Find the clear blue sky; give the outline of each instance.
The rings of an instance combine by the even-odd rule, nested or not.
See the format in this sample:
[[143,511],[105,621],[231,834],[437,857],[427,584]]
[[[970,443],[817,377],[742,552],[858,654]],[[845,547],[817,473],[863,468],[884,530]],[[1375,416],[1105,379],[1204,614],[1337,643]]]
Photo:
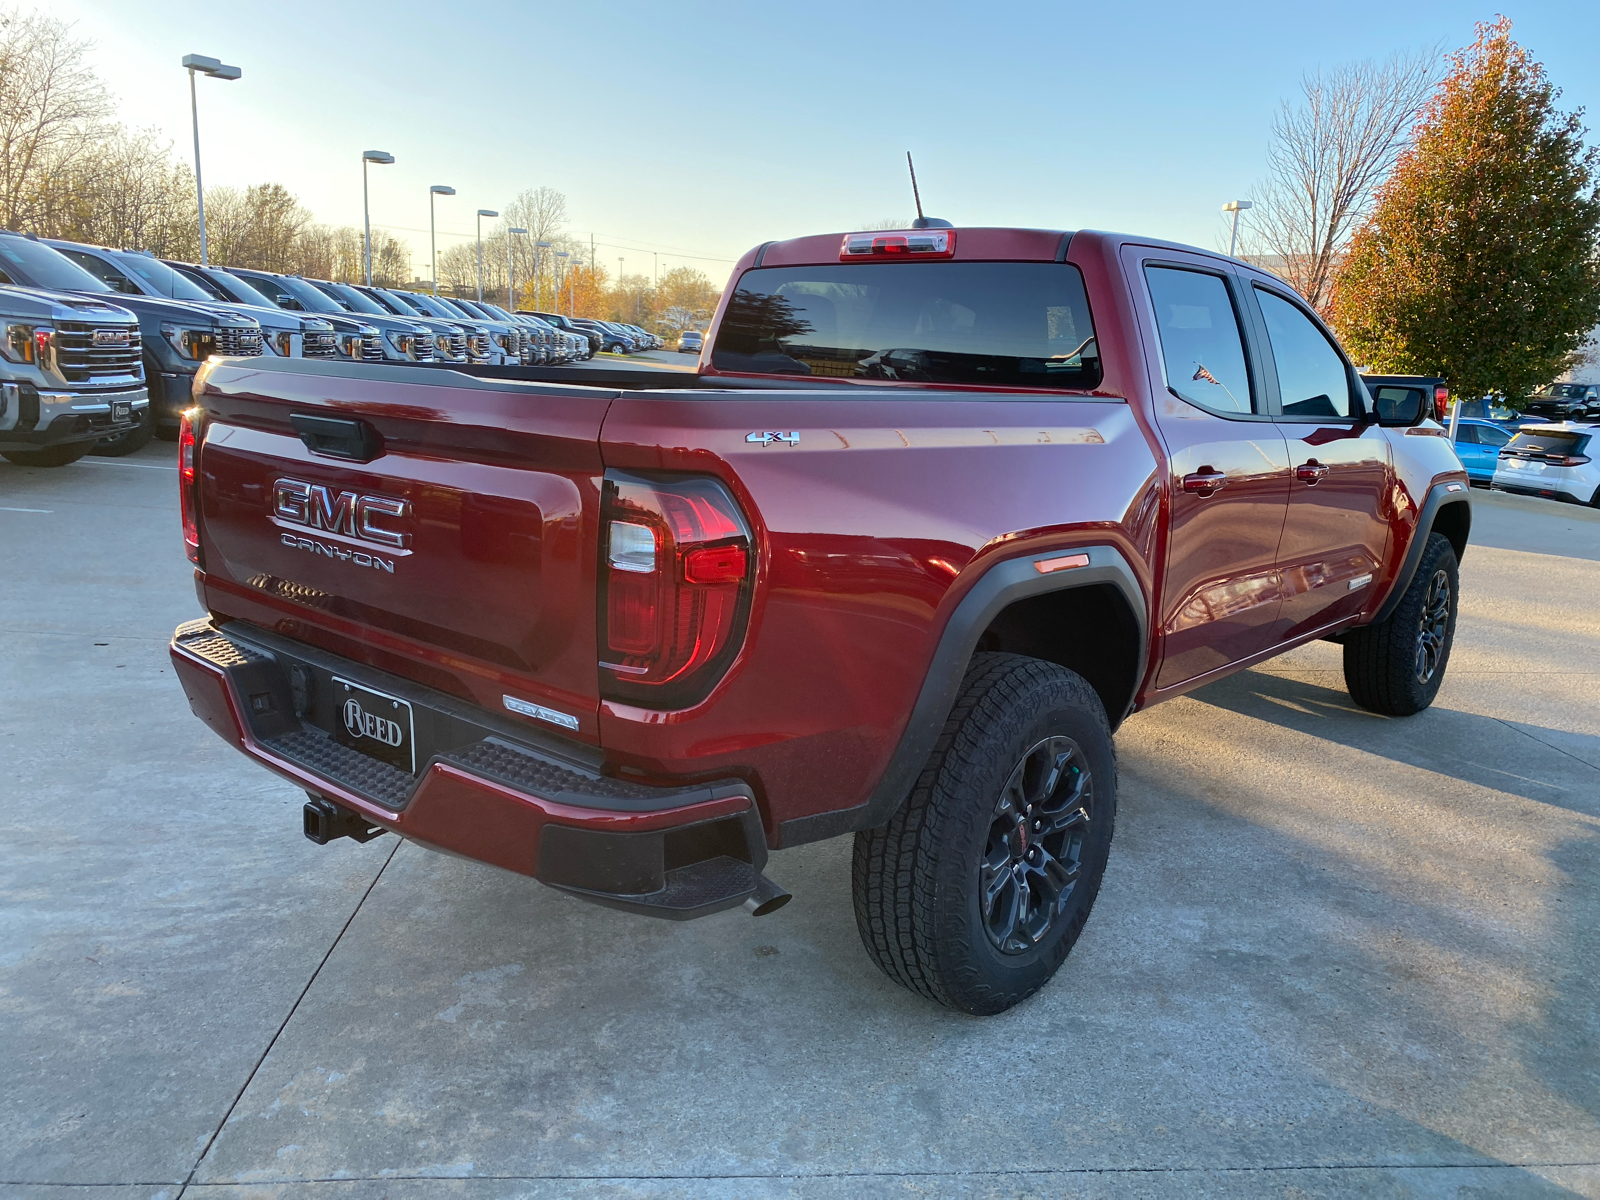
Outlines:
[[[159,126],[186,157],[191,153],[187,82],[178,60],[193,51],[243,67],[240,82],[199,81],[203,162],[207,185],[281,181],[324,222],[360,224],[360,151],[387,149],[398,163],[372,170],[372,221],[411,239],[418,271],[426,272],[428,184],[455,185],[459,195],[439,202],[440,245],[472,236],[475,209],[497,209],[525,187],[551,185],[568,195],[574,232],[597,235],[602,263],[647,272],[653,263],[699,265],[720,284],[733,260],[760,240],[841,229],[912,212],[902,154],[914,151],[927,211],[958,223],[1119,229],[1214,245],[1220,205],[1259,177],[1273,112],[1306,71],[1403,49],[1464,45],[1497,8],[1443,0],[1363,0],[1281,5],[1198,3],[1043,4],[747,3],[348,3],[272,6],[129,0],[53,0],[50,9],[97,43],[93,58],[130,124]],[[1568,107],[1587,107],[1600,138],[1600,2],[1540,0],[1506,5],[1518,38],[1546,63]]]

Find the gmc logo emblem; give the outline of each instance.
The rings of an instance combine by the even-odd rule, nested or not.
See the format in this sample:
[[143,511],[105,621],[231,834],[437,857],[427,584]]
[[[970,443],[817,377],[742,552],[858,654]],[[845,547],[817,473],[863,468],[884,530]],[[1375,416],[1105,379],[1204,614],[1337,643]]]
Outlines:
[[97,347],[129,347],[131,343],[131,334],[129,330],[97,329],[93,331],[93,344]]
[[404,518],[410,513],[409,501],[402,499],[344,491],[335,492],[326,486],[286,477],[277,479],[273,484],[272,510],[275,517],[289,523],[382,546],[405,550],[409,545],[410,532],[387,527],[379,522]]

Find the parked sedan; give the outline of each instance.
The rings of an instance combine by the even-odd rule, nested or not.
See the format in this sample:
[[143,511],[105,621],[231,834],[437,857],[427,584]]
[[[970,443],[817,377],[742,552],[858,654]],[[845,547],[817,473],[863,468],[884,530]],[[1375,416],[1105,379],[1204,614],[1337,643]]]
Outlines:
[[1473,485],[1490,487],[1496,471],[1500,450],[1510,442],[1516,431],[1493,421],[1463,418],[1459,422],[1455,434],[1455,449]]
[[1600,450],[1594,443],[1600,424],[1523,425],[1500,453],[1492,487],[1496,490],[1544,497],[1600,507],[1600,465],[1592,460],[1591,450]]

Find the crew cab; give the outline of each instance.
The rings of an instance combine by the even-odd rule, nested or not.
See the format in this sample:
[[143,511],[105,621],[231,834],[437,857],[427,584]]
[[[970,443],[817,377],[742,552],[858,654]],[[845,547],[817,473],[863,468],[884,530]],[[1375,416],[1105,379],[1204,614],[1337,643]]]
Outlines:
[[891,979],[967,1013],[998,1013],[1046,984],[1082,930],[1106,868],[1117,800],[1113,730],[1135,713],[1316,638],[1338,640],[1352,698],[1370,711],[1404,717],[1432,703],[1450,657],[1470,515],[1467,478],[1420,390],[1379,407],[1317,316],[1279,279],[1215,252],[1125,235],[924,224],[910,230],[820,235],[762,244],[736,265],[693,374],[660,368],[369,367],[294,361],[207,365],[181,440],[183,535],[204,614],[175,631],[170,654],[194,712],[227,742],[308,792],[303,830],[317,842],[395,833],[632,912],[684,919],[743,905],[760,916],[788,898],[766,872],[770,851],[852,833],[854,902],[862,942]]

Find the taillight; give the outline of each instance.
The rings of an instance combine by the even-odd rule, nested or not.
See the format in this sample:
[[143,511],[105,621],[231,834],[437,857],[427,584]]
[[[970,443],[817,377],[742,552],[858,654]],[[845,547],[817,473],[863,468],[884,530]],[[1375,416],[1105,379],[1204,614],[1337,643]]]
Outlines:
[[1445,385],[1436,385],[1434,392],[1434,398],[1436,414],[1436,419],[1443,422],[1447,412],[1449,396],[1448,389]]
[[599,606],[602,691],[607,697],[658,707],[680,707],[699,702],[723,674],[739,646],[747,619],[754,571],[754,549],[750,529],[733,497],[719,480],[701,475],[653,479],[612,471],[606,478],[602,534],[603,578]]
[[1581,455],[1568,455],[1559,459],[1558,465],[1568,467],[1584,465],[1591,461],[1589,457]]
[[915,230],[901,232],[848,234],[844,236],[839,256],[841,261],[906,258],[912,259],[953,257],[955,247],[955,230]]
[[191,408],[182,412],[179,440],[180,502],[184,543],[187,557],[198,566],[201,562],[196,501],[197,426],[201,416],[201,409]]

